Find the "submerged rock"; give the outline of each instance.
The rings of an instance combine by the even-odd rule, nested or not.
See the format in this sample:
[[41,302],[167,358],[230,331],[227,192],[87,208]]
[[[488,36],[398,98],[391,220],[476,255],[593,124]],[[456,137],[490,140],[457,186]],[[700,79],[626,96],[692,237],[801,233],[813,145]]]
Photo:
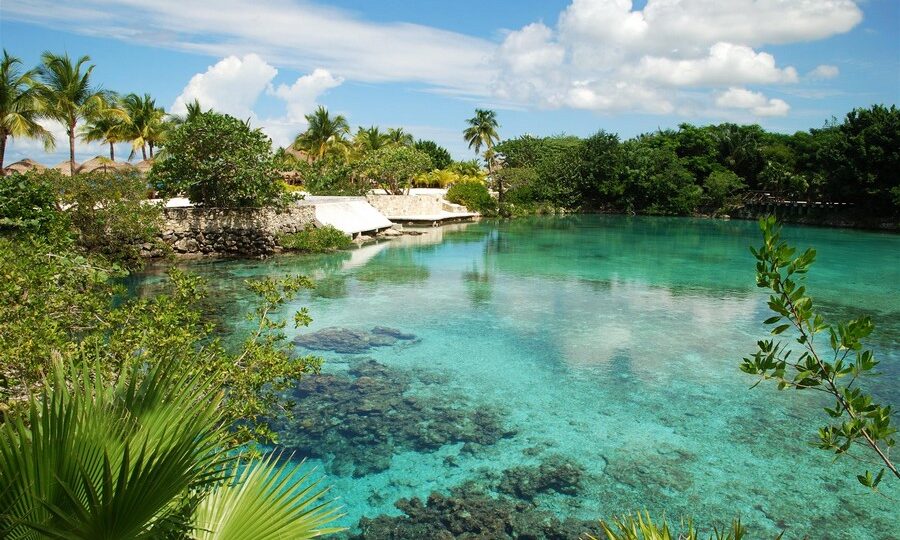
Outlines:
[[379,326],[369,331],[359,330],[337,327],[329,327],[312,333],[299,335],[294,340],[295,344],[306,349],[322,351],[331,351],[343,354],[363,354],[376,347],[394,346],[398,341],[413,341],[417,339],[415,335],[406,333],[396,329]]
[[451,490],[450,495],[433,492],[425,502],[417,498],[400,500],[394,505],[405,514],[401,516],[379,516],[373,519],[362,518],[358,525],[359,533],[349,537],[355,540],[401,540],[438,539],[493,540],[524,539],[570,540],[584,537],[585,533],[592,532],[597,536],[597,522],[571,519],[560,520],[556,515],[530,504],[504,497],[495,498],[470,484]]
[[519,466],[508,469],[504,472],[498,488],[500,492],[528,501],[534,500],[536,496],[544,493],[553,492],[573,496],[578,494],[585,471],[582,465],[559,455],[554,455],[547,458],[535,467]]
[[363,476],[389,469],[393,455],[403,451],[433,452],[446,445],[461,443],[485,447],[517,433],[504,425],[505,411],[473,404],[468,406],[459,396],[423,394],[411,391],[411,383],[416,380],[421,383],[431,381],[432,377],[419,378],[415,372],[394,370],[372,359],[360,359],[352,362],[346,375],[324,374],[304,377],[289,396],[295,403],[294,420],[277,420],[274,426],[279,432],[281,445],[301,455],[328,459],[331,472],[343,475]]

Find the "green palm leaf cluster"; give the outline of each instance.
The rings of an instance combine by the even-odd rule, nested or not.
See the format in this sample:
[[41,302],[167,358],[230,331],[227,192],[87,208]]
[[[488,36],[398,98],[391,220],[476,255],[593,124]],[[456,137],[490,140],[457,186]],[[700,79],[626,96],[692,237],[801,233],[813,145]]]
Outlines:
[[307,130],[297,136],[293,144],[294,149],[303,151],[314,160],[322,159],[327,155],[333,155],[346,156],[350,147],[346,138],[350,131],[346,118],[342,114],[332,117],[325,107],[319,106],[313,113],[305,116],[308,123]]
[[499,138],[498,130],[499,126],[495,111],[480,109],[476,109],[475,116],[467,120],[468,127],[465,129],[463,135],[470,148],[472,148],[476,153],[480,153],[482,147],[486,148],[490,152]]
[[[159,362],[154,368],[128,368],[116,378],[105,376],[102,369],[64,367],[58,362],[40,394],[31,398],[28,414],[0,425],[0,537],[10,539],[56,538],[61,539],[130,538],[311,538],[336,531],[325,526],[338,516],[332,501],[322,499],[326,491],[307,475],[296,476],[297,467],[287,460],[280,466],[273,456],[261,461],[248,461],[229,455],[221,444],[224,430],[219,389],[207,379],[173,362]],[[94,365],[89,353],[80,365]]]
[[36,88],[41,104],[42,116],[60,122],[65,128],[69,141],[71,170],[75,170],[75,142],[78,124],[90,118],[106,114],[114,114],[113,109],[114,95],[93,85],[91,78],[95,65],[87,65],[90,60],[89,56],[83,56],[74,61],[66,54],[61,55],[45,52],[42,56],[42,65],[36,70],[41,83]]
[[52,134],[37,121],[42,115],[41,101],[36,79],[37,70],[21,71],[21,59],[10,55],[4,49],[2,60],[0,60],[0,175],[2,175],[6,144],[10,137],[17,138],[24,137],[42,140],[46,149],[52,149],[55,144]]

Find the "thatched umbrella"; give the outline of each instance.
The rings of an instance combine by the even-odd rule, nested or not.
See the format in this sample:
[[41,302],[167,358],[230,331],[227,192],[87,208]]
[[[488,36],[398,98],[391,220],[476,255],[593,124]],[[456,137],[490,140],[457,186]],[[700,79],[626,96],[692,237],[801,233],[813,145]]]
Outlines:
[[144,160],[137,163],[133,166],[139,173],[145,174],[149,172],[152,166],[153,162],[150,160]]
[[27,158],[9,165],[5,170],[6,174],[17,173],[23,173],[34,170],[39,171],[46,170],[46,166]]
[[[69,160],[66,160],[61,162],[52,168],[58,170],[63,174],[67,176],[71,176],[72,174],[71,164]],[[80,168],[79,164],[76,161],[74,164],[74,172],[77,173],[79,172]]]

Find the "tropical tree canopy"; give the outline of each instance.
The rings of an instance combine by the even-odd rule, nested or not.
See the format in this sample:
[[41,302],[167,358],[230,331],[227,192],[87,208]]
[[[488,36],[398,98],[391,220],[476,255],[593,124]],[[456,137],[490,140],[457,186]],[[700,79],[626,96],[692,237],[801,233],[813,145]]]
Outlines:
[[468,144],[476,153],[480,153],[482,146],[491,151],[499,138],[498,130],[499,126],[495,111],[480,109],[476,109],[474,116],[466,121],[468,126],[464,131],[464,137]]
[[149,157],[153,158],[153,148],[161,143],[165,135],[167,127],[165,120],[166,113],[164,109],[156,106],[155,100],[147,93],[142,96],[132,93],[122,99],[123,108],[127,114],[126,130],[128,139],[132,144],[132,155],[140,148],[144,160],[148,159],[147,150],[149,146]]
[[66,130],[69,140],[71,167],[75,170],[75,145],[76,129],[79,122],[98,114],[105,109],[113,109],[107,105],[111,102],[111,94],[94,86],[90,80],[95,65],[86,65],[91,59],[86,55],[74,61],[66,54],[61,55],[45,52],[42,56],[42,64],[37,71],[42,83],[38,88],[44,115],[63,124]]
[[325,107],[319,106],[313,113],[305,116],[308,123],[308,129],[297,136],[293,144],[294,149],[305,151],[314,160],[320,159],[329,154],[346,154],[348,147],[346,137],[350,131],[349,125],[344,116],[340,115],[332,117]]
[[390,143],[389,135],[383,132],[376,126],[372,126],[368,128],[359,127],[357,132],[354,137],[353,142],[354,148],[359,155],[365,155],[371,152],[375,152]]
[[37,122],[42,113],[39,89],[37,87],[36,70],[21,71],[21,59],[10,55],[4,49],[0,69],[0,175],[2,175],[7,140],[11,137],[17,138],[22,137],[33,138],[42,140],[46,149],[53,149],[55,142],[51,133]]

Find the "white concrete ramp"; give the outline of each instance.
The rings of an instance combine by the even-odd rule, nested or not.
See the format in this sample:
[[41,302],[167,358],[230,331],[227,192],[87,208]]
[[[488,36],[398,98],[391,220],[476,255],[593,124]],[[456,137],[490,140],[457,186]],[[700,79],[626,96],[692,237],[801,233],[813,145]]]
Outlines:
[[315,220],[320,227],[329,225],[351,236],[361,233],[383,230],[393,226],[392,222],[363,198],[349,197],[327,197],[307,196],[303,203],[315,206]]

